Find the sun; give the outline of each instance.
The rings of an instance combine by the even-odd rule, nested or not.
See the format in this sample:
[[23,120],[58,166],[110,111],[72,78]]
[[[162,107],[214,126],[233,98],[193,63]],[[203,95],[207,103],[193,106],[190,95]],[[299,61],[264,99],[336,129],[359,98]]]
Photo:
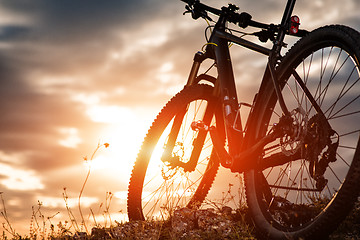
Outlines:
[[94,105],[86,111],[92,121],[104,123],[107,125],[100,134],[99,138],[100,144],[108,143],[109,147],[105,149],[101,149],[90,162],[92,171],[102,171],[107,175],[113,177],[118,180],[127,182],[130,176],[132,168],[144,137],[151,122],[152,114],[147,114],[147,111],[135,110],[127,107],[111,106],[106,106]]

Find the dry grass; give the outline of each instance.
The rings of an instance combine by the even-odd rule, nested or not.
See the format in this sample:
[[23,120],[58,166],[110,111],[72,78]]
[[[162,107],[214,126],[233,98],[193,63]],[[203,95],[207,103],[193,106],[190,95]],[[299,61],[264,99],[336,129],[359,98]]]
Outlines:
[[[105,203],[101,203],[99,207],[103,213],[103,217],[104,221],[100,224],[95,215],[93,209],[90,208],[90,217],[91,221],[86,221],[83,215],[81,200],[82,196],[91,172],[91,164],[88,164],[89,168],[78,197],[77,210],[71,209],[68,200],[69,198],[65,187],[63,190],[63,198],[66,210],[68,220],[63,221],[56,224],[52,220],[60,213],[58,212],[50,216],[45,216],[42,211],[43,203],[38,201],[37,205],[32,207],[32,213],[30,224],[29,235],[21,236],[12,226],[6,207],[6,202],[3,197],[3,193],[0,193],[2,208],[1,214],[2,218],[3,231],[0,238],[4,240],[11,239],[105,239],[225,239],[256,239],[253,226],[247,212],[247,209],[244,203],[245,199],[244,189],[242,187],[237,190],[233,189],[233,185],[229,183],[228,190],[224,192],[221,202],[207,202],[207,206],[212,206],[212,210],[200,210],[193,214],[198,216],[193,219],[185,217],[176,218],[175,214],[169,219],[165,221],[139,221],[120,223],[112,218],[110,212],[110,207],[114,193],[107,192],[105,198]],[[360,203],[358,202],[352,212],[340,226],[335,233],[330,236],[330,239],[360,239]],[[99,144],[89,159],[86,156],[83,160],[91,162],[98,150],[103,147],[107,148],[110,144]],[[234,203],[237,209],[233,210],[225,207],[230,203]],[[237,177],[241,183],[243,177],[239,174]],[[177,211],[171,210],[172,214]],[[236,203],[233,201],[241,201]],[[77,214],[73,214],[75,210]],[[90,228],[90,225],[95,227]]]

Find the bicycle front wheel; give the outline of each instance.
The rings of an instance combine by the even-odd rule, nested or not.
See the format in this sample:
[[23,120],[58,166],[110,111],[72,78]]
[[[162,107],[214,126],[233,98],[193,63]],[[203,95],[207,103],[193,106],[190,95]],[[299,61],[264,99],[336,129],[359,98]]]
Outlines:
[[133,168],[129,184],[128,195],[128,212],[129,220],[162,219],[167,219],[172,215],[173,211],[181,207],[198,208],[205,198],[213,182],[219,167],[219,161],[212,147],[212,143],[209,134],[205,131],[192,131],[191,124],[195,121],[201,120],[212,126],[217,125],[221,121],[217,98],[213,97],[213,87],[206,85],[193,85],[185,88],[168,102],[154,121],[146,136]]
[[[260,161],[259,169],[245,173],[246,194],[249,208],[259,234],[262,238],[277,239],[321,239],[332,232],[350,211],[359,194],[360,170],[359,124],[360,120],[360,50],[359,33],[347,27],[341,26],[327,26],[313,31],[296,43],[284,58],[278,70],[282,87],[282,93],[292,118],[292,131],[264,148]],[[257,124],[255,136],[260,137],[272,130],[282,114],[272,85],[269,83],[259,94],[259,98],[254,110],[260,120]]]

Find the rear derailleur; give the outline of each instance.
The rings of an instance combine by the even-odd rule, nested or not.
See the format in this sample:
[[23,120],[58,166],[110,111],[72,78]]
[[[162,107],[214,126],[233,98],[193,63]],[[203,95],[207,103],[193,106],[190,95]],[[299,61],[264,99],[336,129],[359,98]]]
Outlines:
[[309,119],[307,130],[304,141],[304,147],[305,157],[309,162],[309,171],[311,176],[316,182],[316,186],[318,190],[322,190],[326,185],[328,181],[324,176],[324,174],[329,165],[330,162],[335,162],[337,149],[339,145],[339,137],[337,133],[330,126],[326,119],[318,114]]
[[[324,116],[320,114],[316,114],[309,119],[304,115],[302,113],[302,122],[295,121],[297,119],[290,116],[284,116],[280,118],[279,123],[274,126],[274,130],[280,138],[281,151],[284,156],[284,159],[291,161],[298,159],[306,159],[309,163],[309,171],[310,175],[316,182],[316,186],[317,190],[322,191],[328,182],[324,175],[328,167],[330,162],[335,162],[337,149],[339,145],[339,136],[332,128]],[[299,113],[302,111],[294,111]]]

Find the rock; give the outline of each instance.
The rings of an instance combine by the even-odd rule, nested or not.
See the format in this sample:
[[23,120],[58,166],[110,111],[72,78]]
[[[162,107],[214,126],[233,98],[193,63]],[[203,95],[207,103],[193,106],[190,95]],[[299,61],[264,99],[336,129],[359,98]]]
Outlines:
[[117,227],[111,228],[111,236],[116,239],[137,239],[152,240],[159,239],[161,229],[161,225],[159,222],[151,221],[132,221],[123,224],[119,224]]
[[232,209],[230,208],[223,209],[223,212],[227,214],[218,213],[213,209],[209,209],[193,210],[185,208],[174,211],[174,215],[171,220],[174,236],[174,238],[179,239],[199,239],[204,238],[204,234],[209,236],[215,234],[219,236],[227,237],[232,233],[233,229],[233,223],[227,215],[232,213]]
[[102,240],[111,239],[112,237],[109,231],[106,230],[108,229],[102,228],[92,228],[91,237],[91,239]]
[[74,239],[85,240],[87,239],[87,233],[85,232],[76,232],[74,235]]
[[196,220],[195,215],[195,211],[188,208],[181,208],[183,209],[176,210],[171,220],[172,230],[176,233],[180,234],[184,232],[191,230],[189,229],[194,229]]

